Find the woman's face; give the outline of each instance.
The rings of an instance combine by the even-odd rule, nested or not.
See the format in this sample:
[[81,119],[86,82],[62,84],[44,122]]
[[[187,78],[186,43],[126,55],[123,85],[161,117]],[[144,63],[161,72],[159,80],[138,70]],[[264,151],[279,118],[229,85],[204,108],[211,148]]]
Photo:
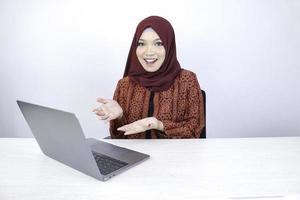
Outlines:
[[166,52],[164,47],[162,41],[156,32],[151,28],[146,28],[143,32],[140,38],[139,37],[138,45],[136,49],[136,54],[140,63],[147,72],[153,72],[158,71],[165,59]]

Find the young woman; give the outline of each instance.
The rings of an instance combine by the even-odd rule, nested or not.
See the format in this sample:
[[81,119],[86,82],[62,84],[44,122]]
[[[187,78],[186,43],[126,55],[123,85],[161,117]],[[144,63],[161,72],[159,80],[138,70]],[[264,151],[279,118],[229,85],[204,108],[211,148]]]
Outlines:
[[139,23],[136,30],[129,53],[123,77],[118,83],[114,95],[113,100],[100,98],[96,99],[102,105],[93,111],[103,120],[110,121],[110,133],[112,138],[136,139],[155,138],[199,138],[201,132],[204,126],[204,112],[203,99],[198,81],[195,73],[181,68],[176,56],[176,47],[174,31],[171,24],[164,18],[157,16],[150,16]]

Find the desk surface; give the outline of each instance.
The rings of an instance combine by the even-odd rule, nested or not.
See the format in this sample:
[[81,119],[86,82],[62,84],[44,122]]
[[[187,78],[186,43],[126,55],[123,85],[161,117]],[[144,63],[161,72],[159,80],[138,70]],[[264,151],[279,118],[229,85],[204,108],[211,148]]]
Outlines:
[[49,158],[43,155],[34,139],[0,138],[0,200],[65,199],[148,199],[154,200],[161,199],[200,199],[214,199],[218,197],[230,198],[235,197],[280,196],[300,194],[300,137],[276,137],[274,138],[250,138],[228,139],[207,139],[203,140],[197,139],[175,140],[105,140],[111,143],[149,154],[151,158],[143,163],[105,182],[99,181]]

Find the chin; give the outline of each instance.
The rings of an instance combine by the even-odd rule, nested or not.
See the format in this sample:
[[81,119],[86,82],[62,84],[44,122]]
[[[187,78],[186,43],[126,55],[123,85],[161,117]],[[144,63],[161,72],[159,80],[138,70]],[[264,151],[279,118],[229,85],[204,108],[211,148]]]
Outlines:
[[155,72],[159,70],[161,66],[161,64],[159,65],[156,65],[158,64],[160,63],[154,63],[157,64],[154,66],[149,66],[149,64],[145,63],[142,65],[145,71],[150,72]]
[[154,72],[158,71],[160,67],[144,67],[145,71],[150,72]]

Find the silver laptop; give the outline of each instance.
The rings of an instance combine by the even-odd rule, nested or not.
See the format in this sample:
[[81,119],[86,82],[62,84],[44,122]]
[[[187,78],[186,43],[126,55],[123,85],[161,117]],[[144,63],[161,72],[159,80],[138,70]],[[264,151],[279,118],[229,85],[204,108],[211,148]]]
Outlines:
[[43,153],[48,156],[60,162],[99,180],[104,181],[136,165],[149,158],[149,155],[118,146],[91,138],[86,139],[82,130],[79,122],[75,115],[71,113],[33,104],[21,101],[17,101],[18,105],[22,112],[24,117],[28,124]]

